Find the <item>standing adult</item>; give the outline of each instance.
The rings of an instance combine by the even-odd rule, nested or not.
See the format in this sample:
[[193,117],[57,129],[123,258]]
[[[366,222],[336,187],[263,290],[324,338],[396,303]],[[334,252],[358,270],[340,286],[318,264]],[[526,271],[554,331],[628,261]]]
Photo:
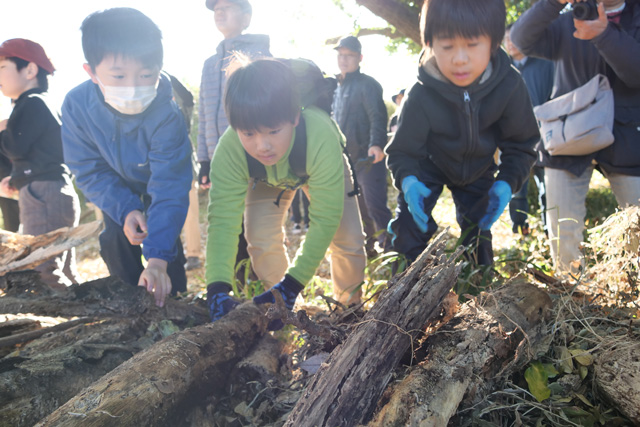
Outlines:
[[[539,106],[550,99],[553,87],[554,64],[548,60],[524,55],[511,40],[510,34],[512,25],[508,25],[505,32],[504,45],[512,63],[520,72],[528,90],[533,107]],[[513,232],[525,235],[529,234],[528,216],[529,212],[528,193],[529,179],[523,185],[521,190],[514,194],[509,206]],[[546,208],[546,198],[544,182],[544,168],[539,164],[542,159],[540,152],[542,141],[536,146],[538,161],[531,171],[538,190],[538,198],[543,220],[545,224]]]
[[335,119],[346,138],[346,144],[350,157],[355,163],[356,176],[360,187],[359,206],[367,239],[367,251],[370,256],[375,255],[374,244],[377,239],[383,250],[387,250],[390,244],[386,230],[392,215],[387,205],[387,170],[383,160],[385,156],[383,149],[387,141],[386,131],[387,113],[382,94],[382,87],[376,80],[360,71],[360,64],[363,58],[361,42],[354,35],[341,38],[335,49],[338,53],[337,57],[340,74],[336,76],[338,81],[332,108]]
[[[216,53],[206,60],[203,67],[199,98],[199,129],[197,141],[197,159],[200,164],[198,179],[200,188],[207,189],[211,188],[210,175],[210,165],[213,154],[220,138],[229,125],[225,112],[223,102],[223,96],[226,80],[226,72],[234,53],[240,52],[251,57],[271,56],[269,49],[269,36],[260,34],[243,34],[250,24],[252,16],[252,7],[248,0],[206,0],[206,7],[214,12],[214,19],[216,27],[224,38],[216,48]],[[247,245],[243,230],[239,237],[239,243],[236,262],[249,258]],[[245,271],[239,271],[237,277],[242,278]]]
[[551,240],[551,252],[557,269],[575,274],[580,268],[583,261],[579,246],[582,239],[586,211],[585,200],[594,166],[598,165],[609,181],[620,206],[637,205],[640,197],[640,95],[640,5],[639,0],[600,0],[597,6],[598,17],[592,20],[577,20],[569,13],[559,14],[568,3],[577,4],[579,0],[540,0],[519,19],[512,29],[511,38],[524,54],[553,60],[555,64],[555,83],[552,99],[565,94],[583,85],[598,74],[606,74],[613,89],[615,122],[613,128],[614,144],[595,153],[583,156],[552,156],[542,148],[540,161],[544,167],[548,209],[547,213],[548,229]]

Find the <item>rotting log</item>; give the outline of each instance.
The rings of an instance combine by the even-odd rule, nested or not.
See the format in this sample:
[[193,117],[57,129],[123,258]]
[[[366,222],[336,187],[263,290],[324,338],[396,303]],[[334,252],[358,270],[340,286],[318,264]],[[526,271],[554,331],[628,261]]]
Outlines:
[[369,426],[400,426],[409,425],[432,426],[446,426],[461,406],[470,407],[491,391],[493,386],[514,370],[521,367],[549,344],[544,339],[552,301],[546,292],[534,285],[523,283],[511,283],[491,293],[485,293],[464,305],[451,321],[442,326],[423,343],[423,349],[427,352],[426,360],[414,368],[404,380],[385,392],[389,397]]
[[440,303],[456,282],[460,269],[455,261],[461,249],[450,257],[445,256],[445,233],[441,233],[406,271],[393,278],[374,306],[344,342],[334,350],[329,358],[320,368],[289,416],[285,426],[351,426],[361,424],[370,417],[383,391],[392,377],[393,371],[427,321],[437,315]]
[[74,227],[65,227],[37,236],[18,234],[0,230],[0,275],[16,270],[30,269],[55,256],[79,245],[98,234],[103,226],[101,221],[95,221]]
[[229,372],[229,366],[246,355],[266,329],[268,319],[264,316],[265,308],[248,302],[241,305],[218,321],[192,328],[173,334],[144,351],[140,352],[88,387],[40,422],[36,426],[108,426],[175,425],[180,416],[180,407],[185,404],[206,386],[210,393],[216,384],[223,384]]
[[251,381],[255,381],[264,384],[273,379],[278,373],[280,365],[279,359],[283,346],[282,342],[268,334],[263,336],[250,353],[234,367],[234,371],[231,376],[239,383],[247,383]]
[[595,362],[595,379],[597,390],[616,406],[620,411],[636,425],[640,425],[640,378],[638,374],[640,370],[640,344],[636,341],[617,342],[607,350],[598,353]]

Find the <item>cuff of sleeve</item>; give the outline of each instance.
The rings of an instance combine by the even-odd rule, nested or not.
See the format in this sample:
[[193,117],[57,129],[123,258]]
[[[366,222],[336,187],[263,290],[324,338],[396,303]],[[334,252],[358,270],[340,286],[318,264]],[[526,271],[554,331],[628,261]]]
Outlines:
[[213,282],[207,286],[207,297],[208,299],[213,295],[221,293],[225,293],[228,294],[232,289],[231,285],[225,282]]
[[289,291],[298,293],[302,291],[304,287],[299,281],[288,274],[286,274],[282,280],[281,282],[284,287]]

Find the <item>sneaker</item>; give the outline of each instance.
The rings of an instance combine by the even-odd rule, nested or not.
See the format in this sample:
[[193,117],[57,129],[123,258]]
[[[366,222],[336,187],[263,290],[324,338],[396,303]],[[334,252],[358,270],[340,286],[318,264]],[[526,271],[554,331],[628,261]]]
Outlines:
[[293,226],[292,233],[293,234],[300,234],[302,232],[302,228],[300,224],[298,223],[297,223]]
[[309,224],[307,223],[305,223],[304,228],[304,230],[303,230],[305,233],[308,232],[309,228]]
[[185,269],[188,271],[196,269],[201,267],[201,262],[199,258],[197,257],[187,257],[187,260],[185,265]]

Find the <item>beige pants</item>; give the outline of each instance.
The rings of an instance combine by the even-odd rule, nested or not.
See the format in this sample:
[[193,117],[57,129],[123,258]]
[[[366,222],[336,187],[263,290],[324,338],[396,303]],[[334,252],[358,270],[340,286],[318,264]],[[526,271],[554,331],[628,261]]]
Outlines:
[[199,214],[198,191],[195,185],[195,181],[193,181],[189,196],[189,206],[184,228],[186,252],[186,257],[200,257],[201,253],[201,232],[199,224]]
[[[285,247],[284,226],[288,211],[295,193],[288,189],[280,198],[279,207],[274,202],[282,190],[258,182],[254,189],[252,181],[246,196],[246,206],[244,216],[245,235],[248,243],[248,250],[253,268],[258,277],[265,282],[265,287],[271,287],[282,279],[289,265],[289,260]],[[333,283],[334,298],[346,305],[359,302],[361,297],[360,286],[364,279],[364,270],[366,263],[364,244],[365,238],[356,197],[350,197],[346,194],[353,189],[348,167],[345,166],[344,212],[338,229],[329,247],[331,254],[331,276]],[[314,201],[309,194],[308,187],[302,187],[312,206]]]

